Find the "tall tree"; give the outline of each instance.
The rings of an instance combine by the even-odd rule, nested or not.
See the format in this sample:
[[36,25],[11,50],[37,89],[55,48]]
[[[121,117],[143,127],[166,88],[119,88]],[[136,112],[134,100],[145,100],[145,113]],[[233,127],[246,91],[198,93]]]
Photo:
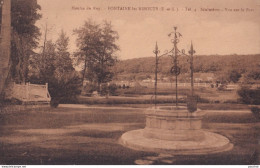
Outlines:
[[73,31],[78,36],[77,40],[77,44],[78,50],[75,54],[75,56],[77,63],[83,65],[83,74],[82,83],[85,78],[92,82],[97,83],[100,92],[100,84],[106,83],[112,80],[113,74],[111,68],[115,63],[117,59],[116,55],[116,51],[118,51],[119,47],[116,43],[119,37],[117,32],[113,30],[111,23],[105,21],[101,24],[97,24],[91,20],[87,20],[83,26]]
[[55,44],[50,40],[46,42],[45,48],[44,52],[33,57],[31,65],[35,65],[30,69],[33,70],[37,69],[37,72],[31,73],[32,75],[29,81],[36,83],[49,83],[49,91],[52,99],[51,102],[55,107],[61,101],[66,101],[71,99],[75,99],[77,94],[79,93],[80,80],[79,76],[73,67],[72,63],[72,59],[70,58],[70,54],[68,51],[69,38],[66,36],[65,32],[61,31],[58,39]]
[[56,50],[57,48],[56,55],[56,61],[55,65],[56,69],[55,72],[56,78],[62,78],[63,74],[66,73],[70,72],[70,71],[74,70],[72,63],[72,61],[70,57],[70,53],[68,51],[69,37],[67,37],[66,33],[62,30],[59,36],[59,37],[56,42]]
[[36,21],[40,19],[41,15],[37,12],[42,8],[37,4],[37,0],[12,0],[11,13],[12,21],[11,19],[11,24],[13,28],[12,32],[11,53],[11,74],[12,78],[19,82],[25,82],[28,78],[28,73],[29,57],[34,53],[33,51],[38,45],[38,41],[40,34],[39,28],[35,25]]
[[[46,46],[45,50],[44,55],[42,54],[38,63],[39,64],[39,68],[40,72],[39,71],[40,78],[44,80],[44,81],[48,83],[54,76],[56,68],[55,64],[56,62],[56,48],[55,43],[54,43],[50,40],[46,42]],[[33,64],[37,64],[36,62]]]

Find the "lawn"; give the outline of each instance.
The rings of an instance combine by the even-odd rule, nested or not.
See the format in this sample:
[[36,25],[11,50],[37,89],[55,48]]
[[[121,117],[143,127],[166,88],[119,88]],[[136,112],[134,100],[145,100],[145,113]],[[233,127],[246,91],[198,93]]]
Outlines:
[[[107,97],[103,96],[92,97],[80,95],[76,101],[72,103],[85,104],[114,104],[112,105],[121,104],[151,104],[154,100],[154,88],[141,87],[137,89],[135,88],[117,89],[116,96],[111,95]],[[198,95],[198,102],[203,103],[239,103],[239,97],[237,94],[237,90],[228,90],[220,91],[215,88],[205,87],[195,87],[195,94]],[[171,88],[158,88],[157,95],[157,103],[163,104],[167,103],[171,103],[175,102],[175,87]],[[178,87],[178,101],[182,103],[186,102],[187,95],[190,94],[190,87]]]
[[[209,111],[203,120],[203,128],[210,131],[219,133],[229,138],[234,145],[233,150],[226,152],[217,154],[194,156],[176,156],[159,153],[154,153],[132,150],[120,145],[117,141],[124,132],[135,129],[144,128],[145,119],[144,110],[148,105],[138,105],[137,108],[115,106],[79,105],[67,106],[69,105],[61,105],[58,109],[42,110],[7,112],[0,114],[0,165],[7,164],[16,165],[45,164],[43,165],[56,164],[82,165],[97,164],[131,164],[228,164],[259,164],[257,148],[259,145],[259,138],[258,134],[260,126],[258,121],[254,118],[252,114],[247,112],[232,112],[218,111],[220,112]],[[205,109],[209,110],[211,106],[201,105]]]

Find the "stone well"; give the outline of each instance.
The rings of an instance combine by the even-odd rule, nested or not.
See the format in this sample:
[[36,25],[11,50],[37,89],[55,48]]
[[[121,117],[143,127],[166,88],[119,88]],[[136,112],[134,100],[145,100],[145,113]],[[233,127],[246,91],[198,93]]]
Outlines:
[[209,132],[202,129],[202,119],[205,112],[198,110],[192,113],[188,112],[187,108],[183,106],[177,108],[168,106],[162,106],[155,108],[150,108],[146,110],[146,127],[142,129],[130,131],[123,134],[120,139],[120,143],[127,147],[139,150],[157,152],[163,152],[175,154],[204,154],[221,152],[226,151],[232,149],[233,146],[226,137],[218,134]]

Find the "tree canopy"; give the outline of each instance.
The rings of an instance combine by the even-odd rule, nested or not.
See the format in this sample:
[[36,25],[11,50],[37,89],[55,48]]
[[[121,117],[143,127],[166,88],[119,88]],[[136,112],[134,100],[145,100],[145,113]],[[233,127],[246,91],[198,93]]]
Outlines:
[[76,95],[79,94],[80,78],[79,74],[75,70],[73,67],[72,60],[68,51],[69,39],[64,31],[60,32],[59,37],[55,43],[50,40],[46,42],[45,50],[43,53],[34,55],[31,60],[32,61],[31,65],[34,66],[30,68],[31,72],[30,81],[34,83],[49,83],[49,91],[53,101],[66,101],[71,99],[75,99]]
[[117,32],[113,29],[111,23],[105,21],[101,24],[96,23],[91,20],[87,20],[83,26],[79,28],[74,30],[74,34],[78,35],[77,36],[77,42],[78,51],[74,55],[77,61],[77,65],[83,65],[83,76],[82,81],[85,77],[90,81],[96,83],[100,86],[100,84],[108,82],[112,80],[113,74],[111,68],[116,62],[117,60],[116,52],[119,50],[119,46],[116,43],[119,37]]
[[[197,73],[214,73],[217,79],[216,80],[224,81],[229,82],[234,82],[234,83],[238,82],[243,75],[245,75],[255,80],[258,78],[259,67],[259,63],[260,59],[259,54],[254,55],[222,55],[224,56],[218,55],[206,55],[194,56],[194,71]],[[126,60],[119,61],[116,65],[116,68],[118,75],[127,75],[130,79],[130,75],[126,74],[142,74],[144,73],[153,74],[155,70],[155,57],[144,57],[142,58],[137,58]],[[171,74],[169,73],[170,69],[173,65],[170,57],[162,57],[159,61],[159,73],[164,76],[170,76]],[[189,68],[189,64],[186,57],[179,57],[179,65],[181,68],[181,73],[184,74],[190,72]]]
[[37,0],[11,0],[11,19],[12,30],[11,53],[11,77],[18,82],[24,82],[28,80],[28,71],[29,57],[35,52],[33,51],[38,45],[38,41],[41,34],[39,28],[35,25],[36,21],[40,19],[41,15],[37,12],[42,8],[37,4]]

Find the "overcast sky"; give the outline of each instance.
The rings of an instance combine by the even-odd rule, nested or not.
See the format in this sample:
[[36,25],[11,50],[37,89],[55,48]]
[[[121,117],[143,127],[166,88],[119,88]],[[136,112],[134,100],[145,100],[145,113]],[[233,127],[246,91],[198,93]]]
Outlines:
[[[70,51],[72,52],[76,50],[75,40],[76,36],[72,35],[73,29],[78,28],[83,25],[85,20],[91,18],[98,23],[105,19],[111,21],[114,28],[119,34],[120,38],[118,42],[121,50],[118,54],[120,59],[127,59],[141,57],[152,56],[156,41],[157,41],[161,52],[171,49],[172,44],[168,35],[173,30],[173,26],[177,26],[179,31],[183,36],[179,44],[179,48],[187,50],[192,39],[197,55],[224,54],[253,54],[260,53],[260,1],[258,0],[160,0],[37,0],[42,9],[40,12],[43,16],[41,20],[36,23],[42,29],[47,22],[51,30],[48,35],[48,39],[57,40],[57,35],[62,28],[70,38]],[[108,10],[108,7],[136,7],[137,11],[131,10]],[[158,7],[158,11],[140,11],[137,7]],[[221,11],[202,11],[202,9],[213,8]],[[85,8],[84,10],[74,10],[78,7]],[[167,8],[174,8],[175,11],[167,11]],[[101,9],[93,11],[93,7]],[[186,7],[191,9],[191,11],[186,11]],[[89,6],[92,10],[86,10]],[[240,9],[236,12],[234,9]],[[164,7],[163,12],[161,7]]]

